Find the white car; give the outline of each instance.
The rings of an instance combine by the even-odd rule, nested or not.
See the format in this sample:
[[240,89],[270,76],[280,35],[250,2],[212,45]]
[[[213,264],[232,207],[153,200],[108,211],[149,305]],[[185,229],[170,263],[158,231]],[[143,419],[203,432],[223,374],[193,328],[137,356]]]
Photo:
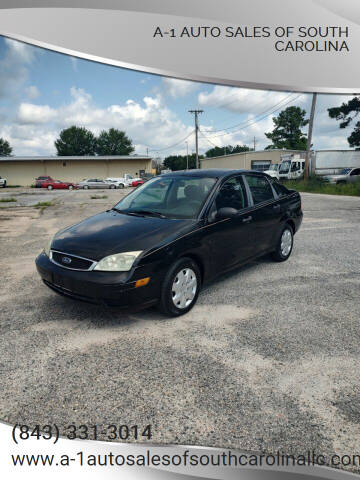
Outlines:
[[6,186],[7,180],[4,178],[0,177],[0,187],[5,188]]
[[335,175],[327,175],[323,177],[326,180],[330,183],[335,184],[353,183],[357,181],[360,181],[360,168],[345,168],[341,170],[339,174]]
[[279,179],[279,175],[278,172],[279,168],[279,164],[271,164],[268,170],[264,171],[264,173],[274,178]]

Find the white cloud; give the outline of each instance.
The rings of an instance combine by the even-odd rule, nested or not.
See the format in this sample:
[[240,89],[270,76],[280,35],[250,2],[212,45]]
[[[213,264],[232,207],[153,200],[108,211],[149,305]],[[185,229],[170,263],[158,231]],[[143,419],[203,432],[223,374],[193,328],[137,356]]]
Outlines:
[[249,112],[258,114],[268,109],[280,107],[282,104],[286,105],[287,101],[297,97],[296,102],[297,105],[303,104],[306,99],[306,95],[299,95],[288,92],[279,92],[260,90],[255,90],[231,87],[221,86],[218,85],[213,87],[211,91],[207,92],[200,92],[198,96],[198,104],[204,107],[222,108],[233,112],[249,114]]
[[200,86],[198,83],[185,80],[178,79],[172,78],[163,78],[162,83],[166,94],[167,94],[174,98],[179,98],[184,97],[198,89]]
[[34,99],[40,96],[40,93],[38,89],[35,85],[32,85],[25,88],[25,92],[26,96],[30,99]]
[[[66,104],[53,109],[48,105],[42,105],[26,102],[20,103],[14,123],[3,128],[0,135],[8,139],[13,146],[15,154],[49,154],[54,153],[54,141],[57,137],[61,129],[74,125],[84,126],[97,134],[102,130],[112,127],[124,130],[133,141],[137,153],[145,153],[147,145],[151,149],[161,149],[179,141],[193,130],[193,126],[184,125],[171,110],[164,103],[161,95],[147,96],[140,101],[129,99],[121,104],[113,104],[103,108],[96,105],[90,94],[81,88],[72,87],[70,91],[70,101]],[[166,150],[165,154],[169,154],[176,150]]]
[[21,103],[19,107],[18,112],[17,119],[19,123],[32,124],[38,124],[47,123],[55,119],[57,115],[57,111],[53,109],[46,105],[37,105],[29,103]]
[[28,77],[28,68],[29,66],[35,58],[37,50],[33,47],[28,45],[11,39],[5,38],[5,42],[6,48],[4,57],[0,62],[0,99],[3,98],[9,99],[14,98],[19,94],[19,92],[26,82]]

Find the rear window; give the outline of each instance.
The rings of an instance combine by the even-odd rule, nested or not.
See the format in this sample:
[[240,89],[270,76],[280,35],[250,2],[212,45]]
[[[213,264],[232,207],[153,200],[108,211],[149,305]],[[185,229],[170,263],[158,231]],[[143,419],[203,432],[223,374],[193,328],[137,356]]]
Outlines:
[[246,180],[248,184],[253,198],[254,204],[257,204],[274,199],[274,195],[269,182],[266,177],[261,176],[249,175],[245,175]]
[[272,183],[272,185],[274,189],[280,198],[281,197],[289,194],[290,192],[286,187],[275,180],[273,180]]

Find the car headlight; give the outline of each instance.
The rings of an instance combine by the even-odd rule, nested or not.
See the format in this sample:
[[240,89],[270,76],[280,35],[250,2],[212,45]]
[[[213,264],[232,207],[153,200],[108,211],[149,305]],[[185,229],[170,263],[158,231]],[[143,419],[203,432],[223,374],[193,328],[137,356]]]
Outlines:
[[110,255],[100,260],[94,268],[94,270],[103,271],[129,271],[132,267],[134,263],[137,258],[143,251],[133,251],[131,252],[127,252],[116,254]]
[[50,238],[50,240],[49,240],[44,248],[44,251],[47,256],[50,256],[50,252],[51,246],[53,239],[54,238]]

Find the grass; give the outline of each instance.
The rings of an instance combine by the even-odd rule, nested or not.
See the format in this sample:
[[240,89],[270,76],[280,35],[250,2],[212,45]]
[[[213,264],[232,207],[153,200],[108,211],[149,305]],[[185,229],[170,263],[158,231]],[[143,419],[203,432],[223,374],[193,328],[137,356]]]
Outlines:
[[93,195],[89,198],[94,199],[106,199],[109,197],[106,195]]
[[46,201],[42,202],[38,202],[37,204],[33,205],[35,208],[46,208],[54,205],[52,201]]
[[324,180],[320,177],[315,176],[311,176],[308,180],[300,179],[302,180],[288,180],[283,182],[286,187],[290,189],[296,190],[300,192],[319,193],[326,194],[337,195],[360,196],[360,181],[354,183],[348,184],[338,184],[340,185],[330,184]]
[[13,197],[4,197],[6,198],[2,198],[1,197],[0,202],[6,203],[11,202],[17,202],[17,199]]

